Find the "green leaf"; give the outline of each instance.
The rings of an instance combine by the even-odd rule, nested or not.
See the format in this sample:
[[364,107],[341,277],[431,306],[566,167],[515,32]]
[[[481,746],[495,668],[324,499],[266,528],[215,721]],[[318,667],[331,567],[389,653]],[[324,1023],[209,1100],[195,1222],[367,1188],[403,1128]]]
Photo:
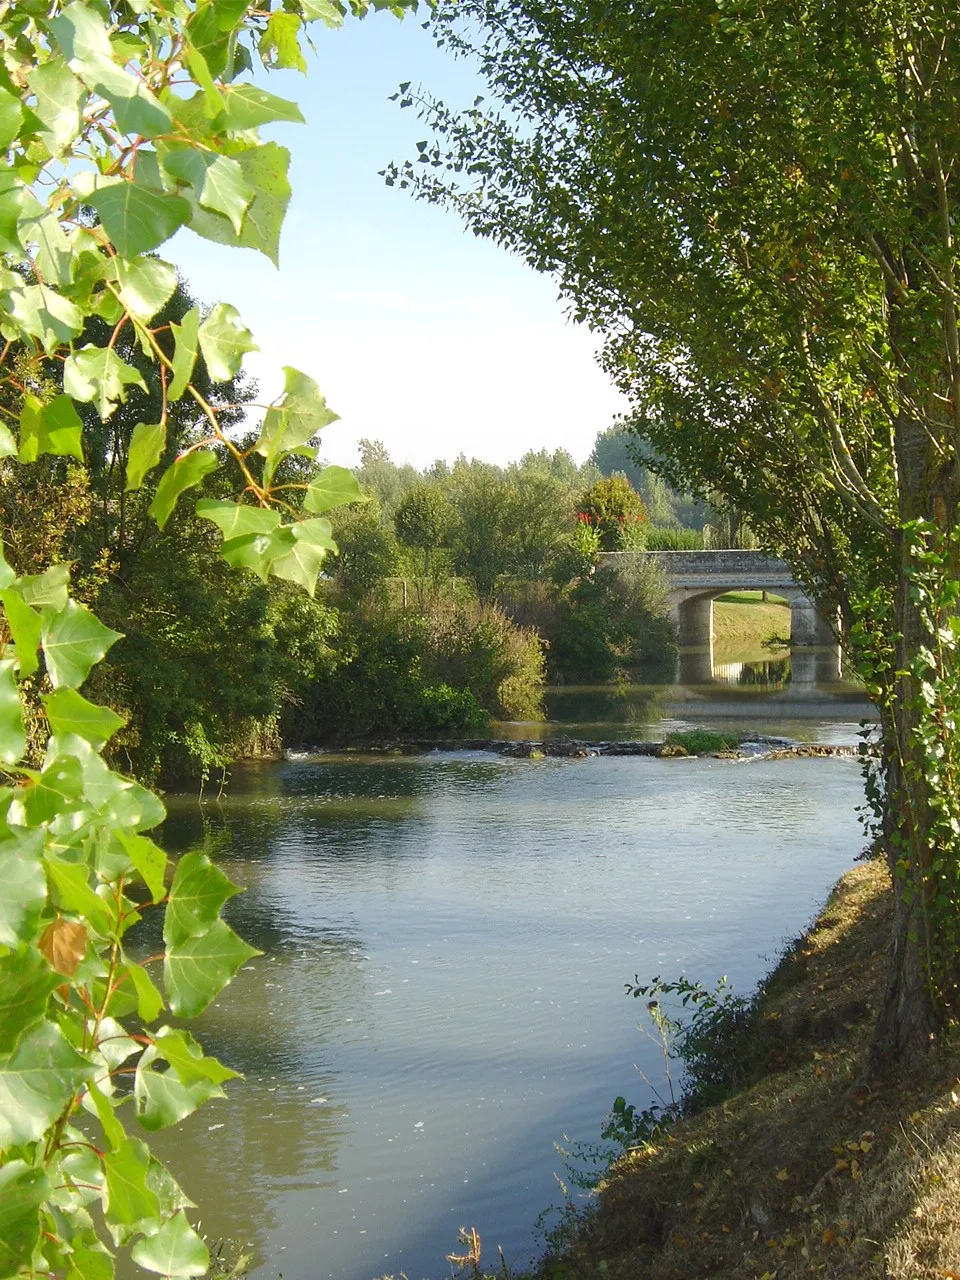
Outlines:
[[10,289],[7,294],[9,313],[24,334],[35,337],[48,355],[53,354],[59,346],[70,342],[83,331],[83,316],[77,305],[45,284],[39,284]]
[[8,457],[16,456],[18,449],[17,441],[9,429],[4,425],[0,423],[0,459]]
[[18,665],[16,658],[0,659],[0,761],[11,766],[21,760],[26,748],[26,737],[24,727],[23,712],[15,670]]
[[64,564],[58,564],[38,575],[25,575],[14,583],[12,589],[18,592],[26,604],[36,608],[49,608],[60,610],[66,607],[68,600],[69,566]]
[[83,349],[68,356],[64,368],[64,391],[72,398],[84,403],[90,402],[95,404],[102,420],[106,420],[126,398],[126,386],[131,385],[138,386],[146,393],[147,387],[140,373],[121,359],[112,348],[102,348],[88,343]]
[[266,508],[226,501],[202,499],[196,503],[196,514],[215,523],[226,540],[249,534],[269,534],[277,528],[281,519],[280,513],[271,508]]
[[148,1147],[140,1140],[127,1138],[114,1150],[104,1156],[103,1163],[106,1180],[104,1216],[117,1244],[125,1244],[135,1233],[147,1229],[161,1217],[161,1207],[156,1195],[147,1184],[150,1155]]
[[90,885],[90,870],[85,862],[64,862],[47,854],[44,861],[51,888],[51,897],[53,904],[65,912],[79,916],[97,933],[104,937],[111,934],[116,924],[116,903],[107,898],[100,897]]
[[272,561],[270,568],[270,574],[302,586],[312,597],[315,591],[318,574],[328,551],[337,552],[337,544],[332,540],[330,523],[323,519],[301,521],[289,527],[294,536],[294,545],[288,553]]
[[184,1083],[208,1081],[219,1085],[230,1079],[241,1078],[239,1073],[223,1065],[215,1058],[204,1055],[202,1048],[189,1032],[165,1026],[156,1032],[155,1043],[157,1054],[167,1060]]
[[0,592],[0,601],[3,605],[13,642],[16,648],[16,655],[20,678],[24,678],[33,674],[39,666],[37,652],[39,648],[41,631],[41,615],[25,603],[21,594],[13,588],[8,588]]
[[336,29],[343,25],[343,14],[333,0],[300,0],[301,8],[306,21],[320,20],[331,29]]
[[73,733],[87,741],[97,750],[101,749],[113,734],[125,725],[125,720],[110,709],[90,702],[72,688],[62,688],[42,698],[52,732],[56,734]]
[[68,1269],[65,1280],[114,1280],[115,1270],[112,1257],[102,1245],[91,1242],[90,1247],[75,1245],[68,1259]]
[[4,886],[0,897],[0,945],[13,948],[19,941],[33,938],[47,895],[47,886],[42,861],[43,831],[35,831],[26,838],[0,842],[0,883]]
[[23,396],[20,414],[20,438],[19,461],[26,463],[34,462],[43,453],[59,456],[72,456],[83,462],[81,438],[82,432],[82,423],[69,396],[59,395],[50,403],[45,405],[34,395],[28,393]]
[[14,951],[0,957],[0,1054],[12,1054],[22,1033],[43,1017],[50,994],[63,978],[51,969],[35,945],[21,944]]
[[328,406],[315,381],[293,367],[284,367],[285,387],[280,402],[267,411],[255,448],[267,461],[266,473],[267,483],[283,454],[305,444],[313,435],[339,417]]
[[39,1208],[49,1197],[51,1188],[44,1171],[18,1159],[12,1159],[0,1167],[0,1276],[6,1277],[22,1274],[29,1267],[40,1232]]
[[182,1210],[155,1234],[136,1243],[131,1252],[132,1260],[145,1269],[169,1277],[194,1277],[206,1275],[210,1265],[210,1257],[207,1247],[189,1224]]
[[294,69],[306,73],[306,62],[300,48],[298,37],[302,23],[300,15],[276,9],[270,16],[259,42],[259,52],[265,64],[279,68]]
[[128,961],[126,970],[136,991],[139,1015],[142,1021],[147,1024],[155,1020],[163,1009],[164,1005],[163,997],[145,969],[138,965]]
[[137,1116],[145,1129],[155,1131],[176,1124],[211,1098],[226,1096],[217,1083],[208,1077],[198,1076],[185,1081],[173,1065],[171,1070],[161,1073],[151,1068],[159,1053],[157,1046],[150,1046],[141,1057],[136,1070],[134,1093]]
[[148,138],[172,131],[172,119],[169,113],[142,81],[124,70],[113,61],[113,52],[106,26],[95,10],[76,0],[48,25],[71,66],[89,88],[107,100],[112,108],[120,133]]
[[47,132],[41,136],[53,156],[61,156],[80,134],[82,126],[81,104],[85,96],[84,86],[69,68],[65,59],[58,56],[33,68],[28,77],[28,83],[37,100],[32,110],[46,127]]
[[171,176],[190,185],[201,206],[228,217],[237,236],[241,233],[245,213],[257,193],[246,180],[238,162],[230,157],[193,148],[168,150],[163,156],[163,167]]
[[122,258],[133,259],[158,247],[190,220],[191,210],[189,202],[180,196],[159,191],[136,181],[120,179],[113,181],[101,180],[85,200],[97,210],[105,230]]
[[247,569],[253,572],[265,582],[269,574],[273,562],[290,551],[294,545],[294,538],[290,526],[285,526],[270,534],[248,534],[229,539],[221,545],[221,556],[230,567]]
[[168,947],[164,961],[164,982],[170,1009],[178,1017],[191,1018],[201,1013],[230,980],[241,966],[259,952],[247,944],[223,921],[218,919],[201,935]]
[[167,856],[163,850],[147,837],[119,829],[114,833],[149,888],[153,901],[159,901],[164,897]]
[[331,464],[310,482],[304,500],[304,509],[317,514],[350,503],[364,501],[359,482],[352,471]]
[[201,450],[177,458],[161,479],[148,511],[161,529],[165,527],[182,493],[200,483],[206,475],[217,468],[218,462],[216,455],[208,450]]
[[199,328],[198,335],[200,348],[210,376],[214,381],[228,381],[240,371],[244,353],[260,350],[252,339],[252,334],[243,324],[235,307],[229,304],[216,304]]
[[101,660],[109,649],[122,635],[103,625],[89,610],[70,599],[66,607],[54,615],[44,617],[41,640],[49,677],[55,688],[67,687],[75,688],[82,684],[94,664]]
[[178,861],[170,891],[164,921],[163,936],[168,947],[201,935],[218,919],[220,910],[225,902],[241,891],[206,855],[198,852],[189,852]]
[[249,247],[265,254],[274,264],[278,265],[279,237],[291,192],[287,176],[290,158],[288,149],[271,142],[239,153],[235,157],[245,180],[257,194],[248,208],[239,236],[227,217],[204,208],[193,197],[193,211],[189,228],[204,238],[226,245]]
[[80,800],[83,789],[83,777],[80,762],[73,757],[65,756],[51,761],[42,772],[25,769],[21,770],[29,781],[18,790],[15,804],[21,804],[27,826],[37,826],[52,821],[64,810]]
[[70,1098],[94,1072],[94,1066],[72,1048],[56,1024],[44,1021],[26,1031],[13,1054],[0,1056],[0,1148],[7,1148],[39,1140]]
[[168,388],[168,400],[175,401],[181,398],[191,379],[198,352],[198,333],[200,321],[200,310],[194,306],[184,316],[181,324],[171,323],[171,328],[175,341],[175,348],[173,360],[173,377]]
[[306,123],[297,103],[276,96],[252,84],[224,85],[222,92],[224,107],[221,119],[229,131],[243,131],[276,121]]
[[127,462],[125,492],[137,491],[141,486],[147,474],[159,463],[166,446],[166,429],[164,423],[152,424],[139,423],[134,427],[129,447]]
[[24,117],[23,108],[18,98],[5,88],[0,87],[0,149],[6,150],[17,137]]
[[138,258],[128,262],[121,258],[114,258],[110,277],[116,284],[123,307],[133,316],[144,323],[149,322],[174,294],[177,286],[177,276],[175,268],[168,263],[156,258]]
[[90,1105],[85,1104],[87,1110],[93,1108],[99,1119],[106,1138],[112,1150],[116,1150],[125,1141],[127,1136],[122,1124],[115,1114],[115,1107],[110,1098],[103,1093],[92,1079],[87,1085],[87,1096]]

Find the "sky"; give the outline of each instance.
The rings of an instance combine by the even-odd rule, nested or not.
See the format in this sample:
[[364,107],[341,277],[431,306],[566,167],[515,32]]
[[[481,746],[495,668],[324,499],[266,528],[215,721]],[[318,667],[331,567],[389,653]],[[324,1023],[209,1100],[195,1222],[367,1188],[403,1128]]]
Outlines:
[[163,253],[178,266],[198,300],[233,302],[262,349],[244,364],[260,383],[260,399],[267,401],[282,390],[282,366],[291,364],[315,378],[340,419],[323,432],[324,456],[343,465],[355,465],[359,438],[381,439],[396,461],[424,467],[437,458],[474,457],[503,464],[530,450],[566,448],[579,463],[587,457],[598,434],[627,406],[595,362],[596,336],[567,320],[554,280],[534,273],[517,258],[466,231],[457,217],[386,186],[378,170],[416,154],[415,142],[429,136],[412,109],[402,110],[389,97],[403,80],[422,85],[454,106],[468,106],[482,87],[467,64],[438,49],[415,16],[400,21],[382,12],[332,31],[311,23],[316,55],[308,55],[308,73],[272,72],[261,81],[272,91],[298,102],[308,122],[261,131],[292,149],[292,195],[280,245],[280,270],[255,251],[217,246],[184,229]]

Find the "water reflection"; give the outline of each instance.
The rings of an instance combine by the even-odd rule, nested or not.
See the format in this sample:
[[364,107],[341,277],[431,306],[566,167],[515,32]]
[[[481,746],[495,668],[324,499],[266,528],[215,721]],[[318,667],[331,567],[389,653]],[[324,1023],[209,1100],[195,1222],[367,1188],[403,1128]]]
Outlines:
[[725,693],[738,689],[767,693],[777,693],[789,689],[795,696],[816,694],[828,701],[832,698],[862,694],[853,682],[844,683],[842,650],[837,645],[799,648],[778,654],[747,658],[729,658],[712,646],[690,647],[679,650],[675,684],[708,695],[714,685]]

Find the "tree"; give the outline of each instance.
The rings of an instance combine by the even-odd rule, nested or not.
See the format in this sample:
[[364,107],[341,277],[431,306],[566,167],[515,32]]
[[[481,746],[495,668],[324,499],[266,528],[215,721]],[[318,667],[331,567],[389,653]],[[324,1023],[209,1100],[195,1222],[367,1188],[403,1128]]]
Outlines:
[[679,6],[656,0],[609,5],[601,0],[460,0],[442,7],[440,42],[475,51],[502,111],[476,106],[459,116],[427,98],[419,101],[439,140],[422,148],[423,164],[388,174],[459,210],[474,230],[512,248],[538,269],[555,273],[575,315],[606,334],[604,362],[638,406],[637,430],[655,448],[664,477],[704,498],[713,489],[748,519],[767,547],[783,554],[826,610],[839,610],[850,654],[878,704],[882,724],[881,784],[873,790],[897,893],[890,982],[878,1025],[871,1066],[921,1055],[960,1008],[960,743],[956,734],[960,466],[960,297],[954,225],[960,188],[960,13],[943,0],[806,4],[702,0]]
[[[257,56],[267,66],[306,68],[300,41],[309,20],[338,25],[346,9],[335,0],[162,2],[30,0],[0,7],[0,459],[44,479],[67,480],[72,492],[42,537],[22,538],[6,512],[0,554],[0,867],[6,889],[0,919],[0,1078],[0,1268],[4,1276],[112,1277],[118,1248],[146,1271],[173,1277],[205,1275],[210,1253],[185,1216],[190,1202],[142,1138],[191,1114],[237,1073],[210,1057],[178,1022],[200,1014],[254,953],[219,916],[237,886],[203,854],[187,853],[174,867],[149,834],[166,816],[160,798],[109,765],[103,751],[125,720],[79,691],[120,636],[71,595],[62,516],[72,508],[89,521],[90,478],[75,483],[66,468],[93,458],[123,473],[123,493],[152,492],[147,514],[165,529],[185,496],[220,471],[227,496],[201,498],[194,514],[212,527],[227,565],[313,593],[324,556],[334,547],[325,513],[360,496],[355,478],[340,468],[300,468],[315,433],[335,418],[312,379],[292,367],[249,446],[229,434],[232,409],[220,393],[238,374],[254,339],[228,302],[163,318],[178,285],[174,266],[153,254],[183,225],[211,240],[275,255],[289,193],[287,148],[258,138],[260,125],[303,119],[295,105],[241,79]],[[127,933],[146,915],[157,917],[160,955],[138,962]],[[128,400],[143,412],[128,438],[103,445],[118,406]],[[203,430],[177,440],[177,405],[184,399],[197,409]],[[131,334],[160,385],[158,398],[130,358]],[[399,13],[415,0],[372,0]],[[351,10],[363,14],[368,0],[351,0]],[[116,1089],[118,1071],[133,1087]]]
[[512,547],[516,510],[511,489],[501,468],[474,460],[468,462],[461,456],[454,465],[451,480],[457,515],[451,538],[455,571],[471,580],[482,602],[490,600],[499,579],[510,570],[512,562]]
[[610,551],[621,549],[631,525],[642,525],[646,520],[646,507],[624,474],[620,473],[597,481],[581,495],[578,505],[579,515],[599,531],[603,550]]
[[424,552],[424,576],[430,576],[430,553],[445,543],[454,520],[454,512],[450,502],[440,485],[435,482],[418,483],[407,493],[396,509],[394,517],[397,536],[405,545],[420,549]]

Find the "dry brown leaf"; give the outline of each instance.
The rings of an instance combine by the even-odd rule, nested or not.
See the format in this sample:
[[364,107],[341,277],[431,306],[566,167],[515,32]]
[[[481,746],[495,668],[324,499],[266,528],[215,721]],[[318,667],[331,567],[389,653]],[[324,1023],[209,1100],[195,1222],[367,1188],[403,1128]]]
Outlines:
[[73,976],[86,954],[88,933],[85,925],[58,917],[45,930],[39,942],[39,948],[53,969],[67,976]]
[[786,1168],[780,1169],[776,1175],[777,1180],[784,1182],[789,1179],[789,1174]]

